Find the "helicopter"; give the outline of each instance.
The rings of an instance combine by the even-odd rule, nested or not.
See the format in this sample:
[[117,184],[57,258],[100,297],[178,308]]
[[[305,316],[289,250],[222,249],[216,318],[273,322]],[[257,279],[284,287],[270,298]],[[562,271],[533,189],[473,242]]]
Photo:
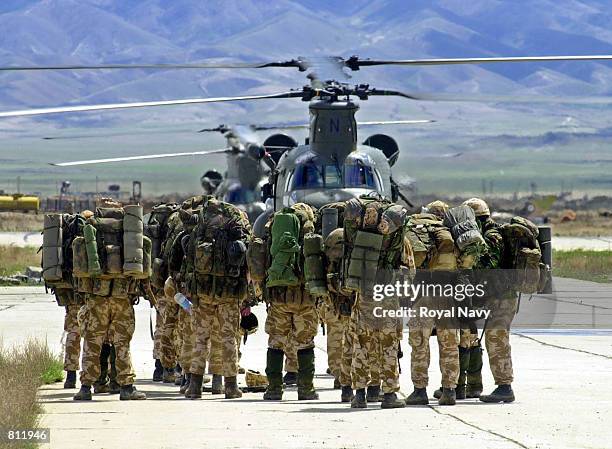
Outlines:
[[[372,135],[358,145],[358,123],[354,117],[360,106],[353,98],[363,101],[375,96],[394,96],[410,100],[442,100],[457,101],[457,99],[404,93],[396,90],[374,88],[367,84],[348,85],[345,69],[356,71],[364,67],[388,65],[411,66],[422,66],[527,62],[574,61],[597,61],[612,60],[612,55],[590,55],[586,56],[556,56],[385,60],[362,59],[357,56],[307,59],[301,58],[284,61],[253,63],[227,63],[207,62],[188,64],[48,66],[38,67],[0,67],[0,71],[23,70],[160,69],[219,69],[291,67],[303,72],[312,70],[308,75],[310,84],[294,90],[270,94],[110,104],[66,106],[18,111],[0,112],[0,118],[32,116],[61,113],[128,109],[132,108],[271,99],[297,98],[309,103],[310,120],[308,126],[310,136],[302,146],[289,136],[281,135],[268,142],[269,146],[281,147],[274,157],[264,145],[251,142],[219,150],[124,157],[54,164],[63,166],[231,152],[237,151],[265,164],[270,169],[269,181],[262,186],[262,197],[269,205],[265,213],[259,216],[258,223],[273,211],[297,202],[305,202],[316,207],[373,192],[394,201],[400,198],[410,204],[391,175],[391,168],[399,156],[399,147],[393,138],[384,134]],[[321,67],[340,69],[340,76],[322,79],[316,71]],[[255,232],[260,227],[256,221]]]

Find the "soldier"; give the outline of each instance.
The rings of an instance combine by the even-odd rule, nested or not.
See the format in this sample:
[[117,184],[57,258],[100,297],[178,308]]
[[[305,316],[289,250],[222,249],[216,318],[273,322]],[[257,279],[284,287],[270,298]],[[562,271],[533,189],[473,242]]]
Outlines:
[[107,336],[101,350],[100,357],[100,376],[93,385],[95,394],[107,393],[114,394],[120,393],[120,386],[117,381],[116,358],[116,352],[114,346],[109,342],[113,340]]
[[230,399],[242,397],[242,393],[237,384],[238,360],[236,336],[239,331],[240,315],[240,307],[247,293],[246,260],[246,242],[250,234],[250,224],[242,212],[233,205],[210,198],[203,203],[202,209],[193,221],[197,224],[189,235],[185,260],[186,272],[192,276],[186,279],[187,291],[194,305],[193,310],[193,326],[195,330],[195,348],[190,369],[191,375],[190,385],[184,396],[190,399],[201,398],[203,378],[205,367],[211,351],[211,337],[215,321],[217,321],[223,356],[223,375],[225,379],[225,398]]
[[[484,334],[485,344],[489,359],[489,363],[495,382],[497,386],[490,395],[480,395],[481,402],[513,402],[515,398],[511,385],[513,381],[513,375],[510,340],[510,324],[517,308],[517,302],[516,293],[507,289],[500,293],[500,298],[494,298],[487,301],[491,311],[491,315],[485,326]],[[490,210],[486,202],[479,198],[472,198],[463,202],[474,210],[480,228],[487,246],[487,251],[484,256],[480,258],[477,268],[482,269],[497,269],[501,268],[504,244],[499,225],[492,220]],[[474,384],[482,384],[482,377],[476,369],[472,374]]]
[[282,372],[284,351],[293,345],[297,351],[297,372],[298,400],[314,400],[318,398],[313,382],[315,369],[314,338],[318,330],[318,318],[313,298],[305,288],[304,281],[299,279],[298,269],[303,260],[298,241],[303,241],[304,235],[314,231],[314,213],[308,205],[299,202],[291,208],[286,208],[274,215],[273,220],[266,225],[267,239],[271,239],[270,252],[272,264],[267,270],[265,297],[268,307],[265,329],[269,337],[266,366],[266,373],[269,383],[263,398],[267,400],[282,400],[283,386]]
[[[399,279],[408,281],[409,272],[414,272],[414,259],[410,242],[405,236],[405,224],[406,210],[398,205],[391,205],[378,197],[368,196],[348,201],[344,213],[344,244],[354,247],[360,231],[364,231],[366,236],[381,235],[379,243],[371,249],[364,243],[360,243],[370,251],[365,261],[365,255],[354,264],[352,259],[365,253],[351,252],[347,270],[348,280],[357,279],[361,287],[357,290],[357,294],[352,313],[352,323],[354,331],[352,369],[351,374],[353,387],[356,391],[351,404],[352,408],[367,408],[366,389],[368,385],[370,370],[368,365],[373,357],[378,360],[382,383],[383,397],[380,408],[403,408],[406,404],[396,396],[399,389],[399,371],[398,352],[402,334],[402,322],[393,315],[382,315],[380,311],[398,310],[399,306],[398,298],[394,296],[385,298],[380,301],[374,299],[372,287],[367,285],[371,280],[377,282],[380,275],[396,277],[399,273]],[[374,260],[372,253],[375,250],[379,252],[378,258]]]
[[[103,343],[107,337],[111,338],[116,354],[117,381],[120,386],[120,400],[137,400],[146,399],[146,395],[134,387],[135,376],[131,361],[130,344],[135,328],[135,321],[134,306],[140,294],[140,281],[132,278],[119,277],[111,279],[93,278],[92,293],[87,295],[85,305],[79,312],[79,320],[82,326],[82,336],[84,340],[81,376],[80,374],[81,390],[74,396],[74,400],[92,400],[91,387],[100,375],[100,357]],[[110,208],[117,208],[122,205],[112,201],[104,201],[101,205]],[[89,218],[88,224],[93,224],[93,218]]]
[[[411,379],[415,389],[406,399],[406,405],[427,405],[429,401],[426,390],[428,383],[428,371],[430,363],[430,347],[429,340],[435,326],[439,350],[439,363],[442,376],[442,386],[438,401],[439,405],[456,405],[456,389],[459,372],[458,329],[448,320],[416,316],[409,319],[409,343],[411,347]],[[421,297],[413,306],[413,310],[420,310],[421,306],[432,310],[449,310],[452,306],[452,299],[429,297]],[[442,220],[449,207],[446,203],[439,201],[434,201],[425,206],[424,211]],[[436,267],[425,267],[434,270]]]
[[80,341],[81,337],[79,329],[77,316],[79,310],[83,303],[82,295],[72,289],[55,289],[55,297],[59,305],[64,305],[65,309],[64,327],[65,337],[64,369],[66,372],[66,379],[64,385],[64,389],[71,389],[76,388],[76,373],[79,369],[79,364],[81,348]]

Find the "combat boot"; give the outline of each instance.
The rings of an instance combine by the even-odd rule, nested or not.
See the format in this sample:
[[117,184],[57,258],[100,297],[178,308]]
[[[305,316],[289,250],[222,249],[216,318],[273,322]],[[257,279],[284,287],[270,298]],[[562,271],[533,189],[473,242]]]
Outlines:
[[185,397],[189,399],[200,399],[202,396],[202,387],[203,375],[198,375],[192,373],[190,381],[189,386],[185,393]]
[[298,400],[317,400],[319,397],[315,390],[314,386],[315,362],[314,348],[309,348],[305,349],[302,349],[297,352],[298,364],[298,376],[297,380],[298,392]]
[[160,359],[155,359],[155,367],[152,380],[155,382],[162,382],[163,380],[163,367],[161,363]]
[[381,404],[381,408],[384,409],[399,408],[403,408],[406,406],[405,402],[397,397],[396,393],[384,393],[384,395]]
[[342,403],[346,403],[351,402],[354,397],[354,394],[351,386],[342,386],[341,389],[341,401]]
[[263,396],[263,400],[281,400],[283,393],[283,382],[282,373],[284,353],[281,349],[268,348],[267,353],[266,370],[266,374],[269,384]]
[[224,390],[223,385],[223,376],[221,375],[213,374],[211,387],[211,391],[213,395],[216,395],[223,394]]
[[231,377],[225,377],[225,399],[234,399],[242,397],[242,391],[238,388],[236,375]]
[[297,373],[295,372],[286,372],[285,376],[283,378],[283,382],[286,386],[290,386],[298,384],[297,383]]
[[367,387],[366,397],[366,401],[372,403],[377,402],[381,402],[382,400],[380,392],[381,392],[380,385],[372,385]]
[[66,389],[72,389],[76,388],[76,371],[75,371],[70,370],[66,372],[66,380],[65,380],[63,388]]
[[173,368],[164,368],[163,371],[163,383],[174,383],[175,381],[175,369]]
[[456,403],[456,393],[455,389],[447,388],[442,388],[442,394],[440,398],[438,400],[438,404],[441,405],[455,405]]
[[336,389],[341,389],[341,385],[339,380],[335,378],[334,381],[333,388]]
[[442,385],[440,388],[435,390],[433,394],[433,395],[435,399],[439,399],[442,395]]
[[92,400],[91,386],[87,385],[81,385],[81,387],[79,391],[74,395],[73,400],[78,401],[88,401]]
[[482,348],[478,346],[470,349],[470,362],[467,371],[467,377],[466,398],[479,398],[483,391],[482,376],[482,369],[483,365],[482,354]]
[[180,386],[184,384],[185,380],[185,376],[182,374],[180,375],[175,377],[175,382],[173,383],[177,386]]
[[421,405],[429,405],[429,397],[428,399],[426,388],[414,388],[414,391],[405,399],[405,404],[410,406]]
[[98,382],[95,382],[93,386],[94,394],[100,394],[109,393],[110,391],[110,386],[108,382],[102,383]]
[[365,389],[357,389],[353,398],[351,402],[351,408],[367,408],[366,396],[366,392]]
[[146,399],[146,393],[139,391],[131,384],[129,385],[124,385],[120,387],[120,400],[142,400]]
[[185,394],[189,387],[191,377],[191,373],[186,373],[185,378],[185,382],[182,386],[181,384],[180,390],[179,390],[181,394]]
[[508,403],[513,402],[515,399],[514,393],[509,383],[504,385],[498,385],[492,393],[488,395],[481,395],[479,399],[483,402],[490,403],[500,403],[498,402]]

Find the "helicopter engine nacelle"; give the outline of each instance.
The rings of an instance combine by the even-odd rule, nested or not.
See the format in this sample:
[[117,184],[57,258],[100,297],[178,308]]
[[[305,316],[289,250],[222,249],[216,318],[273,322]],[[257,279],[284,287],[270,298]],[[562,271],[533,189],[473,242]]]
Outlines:
[[383,134],[375,134],[371,136],[364,140],[363,144],[372,147],[376,148],[382,151],[387,159],[390,166],[392,166],[396,163],[399,156],[399,147],[396,141],[391,137],[387,135]]

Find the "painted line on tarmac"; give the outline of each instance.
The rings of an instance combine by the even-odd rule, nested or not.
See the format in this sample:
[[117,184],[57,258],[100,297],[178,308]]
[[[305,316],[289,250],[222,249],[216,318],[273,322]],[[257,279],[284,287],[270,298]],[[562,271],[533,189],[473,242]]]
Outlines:
[[519,333],[514,332],[511,334],[527,339],[531,340],[538,343],[542,345],[564,350],[568,350],[595,356],[607,359],[612,361],[612,357],[604,354],[596,353],[580,349],[567,347],[550,343],[545,342],[541,340]]

